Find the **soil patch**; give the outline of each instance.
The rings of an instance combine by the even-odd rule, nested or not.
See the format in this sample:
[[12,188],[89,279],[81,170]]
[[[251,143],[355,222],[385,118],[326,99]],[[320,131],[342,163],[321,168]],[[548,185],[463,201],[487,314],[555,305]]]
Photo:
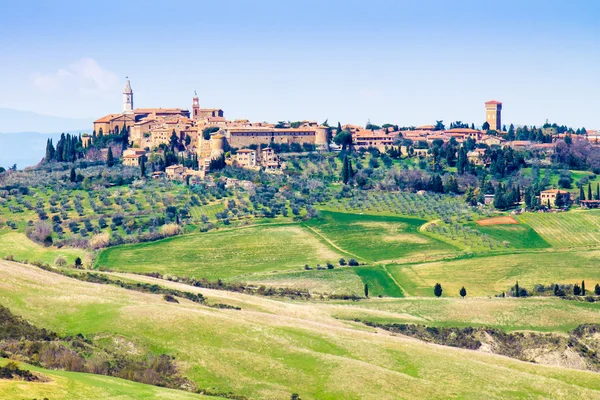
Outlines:
[[518,224],[518,223],[519,222],[512,217],[508,216],[504,216],[502,217],[494,217],[476,221],[477,224],[481,226],[503,225]]

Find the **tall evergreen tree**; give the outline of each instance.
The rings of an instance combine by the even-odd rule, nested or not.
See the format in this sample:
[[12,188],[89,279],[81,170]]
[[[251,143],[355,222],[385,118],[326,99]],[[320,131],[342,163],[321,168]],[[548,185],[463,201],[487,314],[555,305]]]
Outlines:
[[582,200],[586,200],[583,188],[583,186],[580,186],[579,200],[581,201]]
[[146,169],[145,156],[141,156],[139,160],[140,166],[140,177],[144,178],[146,174]]
[[462,298],[464,298],[467,294],[467,292],[464,286],[460,289],[459,293]]
[[593,199],[592,194],[592,192],[591,183],[588,184],[587,200],[591,200]]
[[517,280],[515,287],[515,295],[516,297],[520,297],[520,290],[519,285]]
[[585,296],[586,294],[585,281],[582,280],[581,287],[581,292],[582,296]]
[[597,283],[595,286],[594,291],[595,295],[600,296],[600,284]]
[[51,162],[54,161],[55,153],[55,149],[53,145],[52,139],[48,139],[46,149],[45,161],[47,162]]
[[106,164],[109,168],[110,167],[114,166],[114,159],[111,147],[109,145],[107,152],[107,157]]
[[76,182],[77,178],[75,169],[73,166],[70,171],[70,182]]
[[368,298],[369,296],[369,288],[367,283],[365,283],[364,288],[365,297]]

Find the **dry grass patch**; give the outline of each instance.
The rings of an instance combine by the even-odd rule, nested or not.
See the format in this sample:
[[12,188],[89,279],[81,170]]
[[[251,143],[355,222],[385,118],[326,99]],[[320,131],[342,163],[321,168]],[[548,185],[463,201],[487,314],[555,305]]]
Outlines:
[[504,216],[500,217],[496,217],[484,219],[476,221],[477,224],[483,226],[499,225],[503,225],[518,224],[519,222],[512,217],[508,216]]

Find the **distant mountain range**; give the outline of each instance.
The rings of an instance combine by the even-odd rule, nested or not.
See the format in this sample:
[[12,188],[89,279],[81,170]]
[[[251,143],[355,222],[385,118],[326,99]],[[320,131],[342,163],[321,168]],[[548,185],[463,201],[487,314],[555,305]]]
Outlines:
[[16,164],[19,169],[37,164],[44,157],[47,138],[52,138],[55,144],[62,132],[69,133],[89,132],[92,127],[93,119],[84,119],[66,118],[39,114],[34,112],[0,108],[0,165],[5,168]]

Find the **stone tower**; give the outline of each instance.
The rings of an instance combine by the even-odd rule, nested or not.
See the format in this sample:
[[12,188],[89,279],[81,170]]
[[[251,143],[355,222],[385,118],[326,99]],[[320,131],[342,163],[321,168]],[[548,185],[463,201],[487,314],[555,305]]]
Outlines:
[[501,122],[501,117],[502,103],[494,100],[485,103],[486,113],[486,120],[490,126],[489,130],[501,131],[502,127]]
[[328,143],[328,138],[329,128],[325,126],[320,126],[316,129],[315,136],[315,144],[317,149],[321,151],[328,151],[329,148]]
[[193,120],[197,120],[199,116],[200,108],[199,103],[199,99],[196,92],[194,92],[193,102],[192,107],[192,118]]
[[131,88],[130,81],[131,80],[127,79],[125,88],[123,94],[123,114],[133,115],[134,114],[133,109],[133,92]]

